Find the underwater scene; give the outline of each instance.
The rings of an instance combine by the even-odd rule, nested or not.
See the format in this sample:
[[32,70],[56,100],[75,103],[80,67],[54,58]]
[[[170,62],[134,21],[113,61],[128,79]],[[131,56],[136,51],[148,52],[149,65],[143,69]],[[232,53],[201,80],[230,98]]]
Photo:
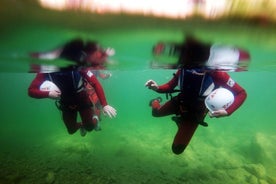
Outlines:
[[[272,23],[264,24],[236,19],[208,20],[197,18],[181,20],[147,17],[135,15],[90,14],[75,12],[59,12],[31,7],[13,6],[6,2],[6,8],[0,8],[0,36],[1,40],[0,49],[0,99],[1,103],[0,122],[0,184],[117,184],[212,184],[216,183],[231,184],[276,184],[276,136],[275,132],[276,98],[276,25]],[[164,101],[168,100],[165,94],[159,94],[147,89],[144,84],[151,78],[162,85],[171,79],[176,70],[164,68],[151,68],[150,64],[153,59],[152,48],[158,41],[181,42],[187,33],[191,33],[204,42],[219,43],[230,45],[235,45],[248,51],[251,57],[248,71],[236,72],[229,72],[230,76],[246,90],[247,98],[241,107],[230,116],[221,118],[212,118],[206,116],[205,121],[210,125],[207,127],[199,126],[186,150],[181,155],[175,155],[170,148],[178,126],[171,120],[172,116],[160,117],[153,117],[149,104],[150,100],[160,96]],[[109,79],[98,79],[103,87],[108,103],[117,110],[117,117],[111,118],[102,115],[101,124],[102,130],[89,132],[84,138],[79,132],[69,135],[62,120],[61,113],[57,108],[53,99],[36,99],[28,97],[28,88],[37,73],[30,71],[30,63],[57,65],[66,65],[68,61],[60,60],[49,61],[30,59],[28,52],[49,50],[75,37],[98,41],[104,47],[111,47],[115,49],[115,55],[110,57],[107,69],[112,75]]]

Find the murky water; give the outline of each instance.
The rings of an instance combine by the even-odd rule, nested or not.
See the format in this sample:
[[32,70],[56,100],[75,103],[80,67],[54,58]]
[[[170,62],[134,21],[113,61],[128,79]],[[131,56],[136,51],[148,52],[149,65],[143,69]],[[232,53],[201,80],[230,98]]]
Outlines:
[[[0,77],[1,95],[0,164],[1,168],[0,183],[96,183],[100,184],[115,183],[141,184],[172,183],[210,184],[216,183],[235,184],[239,183],[258,184],[263,183],[276,184],[276,149],[274,145],[276,138],[275,114],[276,90],[275,80],[276,76],[276,43],[275,27],[269,25],[265,27],[236,22],[209,22],[196,20],[192,21],[178,21],[146,18],[133,16],[85,15],[74,13],[65,16],[55,12],[35,11],[25,12],[21,9],[15,17],[22,21],[17,22],[14,17],[8,18],[2,24],[0,51]],[[151,48],[158,40],[179,41],[183,38],[183,32],[192,32],[201,39],[206,41],[237,45],[247,49],[251,53],[252,59],[249,71],[229,74],[247,90],[248,97],[244,104],[230,117],[215,119],[205,118],[209,124],[209,128],[199,127],[186,151],[179,156],[173,155],[170,149],[172,141],[176,131],[176,126],[169,117],[159,118],[153,118],[148,104],[149,100],[159,95],[143,87],[147,79],[154,79],[160,84],[169,80],[174,71],[163,69],[149,69],[149,63],[151,56]],[[118,110],[118,117],[111,119],[103,117],[102,124],[102,131],[89,133],[86,137],[81,137],[78,132],[73,135],[68,135],[61,119],[60,112],[55,108],[54,101],[47,99],[38,100],[27,97],[27,89],[35,74],[28,73],[30,60],[27,53],[31,51],[41,51],[51,49],[71,38],[76,36],[88,39],[96,39],[105,46],[111,46],[116,49],[116,55],[109,59],[113,62],[109,67],[112,77],[107,80],[100,80],[105,90],[108,102]],[[160,96],[165,100],[165,96]]]

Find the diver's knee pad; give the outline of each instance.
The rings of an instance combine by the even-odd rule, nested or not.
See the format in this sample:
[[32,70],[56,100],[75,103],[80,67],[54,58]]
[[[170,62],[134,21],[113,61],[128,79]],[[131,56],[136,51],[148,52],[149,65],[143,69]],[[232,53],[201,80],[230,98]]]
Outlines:
[[174,144],[173,143],[172,148],[173,153],[178,155],[184,152],[184,151],[186,147],[186,145],[180,144],[176,145]]

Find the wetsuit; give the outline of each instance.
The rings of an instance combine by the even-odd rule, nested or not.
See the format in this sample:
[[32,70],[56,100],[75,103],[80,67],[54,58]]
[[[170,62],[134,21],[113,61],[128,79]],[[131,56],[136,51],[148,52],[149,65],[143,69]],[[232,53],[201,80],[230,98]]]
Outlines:
[[[39,89],[41,84],[46,80],[49,80],[56,84],[61,91],[61,97],[59,101],[59,108],[62,112],[63,120],[67,128],[69,134],[73,134],[82,126],[89,131],[93,130],[94,126],[92,119],[93,114],[92,105],[89,96],[84,88],[84,81],[90,84],[95,90],[102,106],[108,105],[107,103],[103,89],[101,85],[98,81],[94,74],[87,69],[79,70],[75,69],[66,71],[50,73],[38,73],[36,77],[32,82],[28,90],[28,95],[34,98],[49,98],[49,91],[42,91]],[[82,121],[82,125],[79,123],[77,123],[77,114],[79,111]]]
[[234,95],[235,99],[233,103],[230,107],[226,109],[228,115],[232,114],[244,101],[246,97],[246,93],[244,89],[240,86],[225,72],[211,71],[213,72],[206,72],[200,69],[179,69],[172,79],[167,83],[162,85],[158,88],[157,92],[162,93],[169,93],[173,91],[178,84],[180,90],[179,94],[171,99],[161,106],[159,102],[155,101],[152,105],[152,115],[156,117],[164,116],[168,115],[175,114],[181,117],[180,122],[177,122],[178,130],[175,136],[172,146],[172,150],[175,154],[179,154],[183,152],[190,141],[194,133],[197,128],[199,123],[203,122],[204,119],[208,111],[204,104],[204,100],[207,95],[211,93],[215,88],[222,87],[229,89]]

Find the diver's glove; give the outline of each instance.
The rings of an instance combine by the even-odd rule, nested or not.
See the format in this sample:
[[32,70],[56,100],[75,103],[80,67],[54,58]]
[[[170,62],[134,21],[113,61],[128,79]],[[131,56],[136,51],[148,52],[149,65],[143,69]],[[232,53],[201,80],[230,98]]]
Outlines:
[[150,89],[154,90],[155,91],[159,89],[157,88],[159,88],[157,83],[153,80],[148,80],[145,84],[145,86],[149,88]]
[[103,107],[103,111],[105,115],[107,115],[111,118],[116,117],[117,114],[116,109],[109,105],[107,105]]

